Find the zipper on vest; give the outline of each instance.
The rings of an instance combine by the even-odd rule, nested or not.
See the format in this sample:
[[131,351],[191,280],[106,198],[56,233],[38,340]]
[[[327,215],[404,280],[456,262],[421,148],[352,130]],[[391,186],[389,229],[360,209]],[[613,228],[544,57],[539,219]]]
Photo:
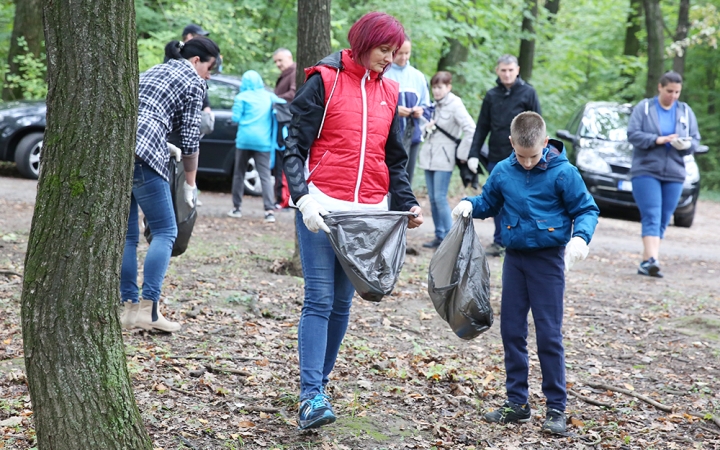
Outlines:
[[361,89],[363,105],[363,120],[362,125],[361,148],[360,161],[358,171],[358,176],[354,196],[354,202],[359,204],[359,193],[364,167],[367,138],[367,95],[365,87],[365,82],[369,74],[369,70],[367,70],[361,81]]

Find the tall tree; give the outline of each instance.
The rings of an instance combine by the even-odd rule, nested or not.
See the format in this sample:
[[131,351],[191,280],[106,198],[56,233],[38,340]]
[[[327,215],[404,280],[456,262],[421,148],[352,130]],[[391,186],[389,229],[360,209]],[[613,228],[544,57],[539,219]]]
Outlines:
[[22,317],[25,361],[38,445],[41,450],[116,449],[151,449],[152,445],[136,405],[127,369],[118,314],[120,266],[129,209],[138,102],[138,66],[134,6],[132,0],[54,0],[43,2],[43,8],[48,70],[47,124],[37,199],[27,248],[22,297]]
[[[41,56],[43,39],[42,8],[43,0],[15,0],[15,12],[13,28],[8,56],[8,75],[20,75],[20,66],[16,61],[17,56],[29,53],[38,58]],[[2,96],[3,100],[14,100],[23,98],[22,88],[17,87],[13,89],[4,86]],[[27,50],[20,45],[23,40],[27,46]]]
[[[689,16],[690,0],[680,0],[680,5],[678,17],[678,21],[676,31],[674,38],[675,42],[684,40],[687,36],[690,25]],[[674,55],[673,66],[673,70],[681,75],[684,75],[686,49],[683,48],[682,53]]]
[[551,23],[554,22],[554,17],[558,14],[560,6],[560,0],[546,0],[545,3],[545,8],[550,14],[550,18],[549,18]]
[[624,49],[623,54],[627,56],[639,56],[640,46],[638,35],[642,27],[641,22],[643,10],[643,0],[630,0],[630,8],[626,25],[626,31],[624,43]]
[[[305,80],[304,68],[312,66],[326,56],[331,53],[331,0],[305,0],[297,2],[297,72],[296,79],[298,90]],[[296,275],[301,275],[302,271],[297,234],[295,238],[295,248],[290,271]]]
[[664,32],[662,12],[660,5],[660,0],[643,0],[643,4],[645,12],[645,17],[648,47],[647,76],[645,92],[646,97],[651,97],[656,94],[658,81],[664,72]]
[[538,0],[526,0],[521,29],[524,36],[521,40],[520,50],[518,59],[520,67],[520,75],[525,81],[529,81],[532,77],[535,49],[535,29],[534,25],[537,20],[538,12]]

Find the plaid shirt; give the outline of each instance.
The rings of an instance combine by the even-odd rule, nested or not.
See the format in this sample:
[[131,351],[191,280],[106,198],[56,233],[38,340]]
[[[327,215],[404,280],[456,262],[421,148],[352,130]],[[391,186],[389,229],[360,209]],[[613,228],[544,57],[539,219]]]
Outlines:
[[169,181],[169,173],[168,169],[169,155],[167,144],[167,137],[170,132],[179,130],[182,154],[190,155],[199,151],[201,108],[206,89],[206,85],[188,61],[184,60],[171,60],[166,63],[154,66],[140,76],[139,97],[139,109],[136,148],[136,156],[144,161],[161,176]]

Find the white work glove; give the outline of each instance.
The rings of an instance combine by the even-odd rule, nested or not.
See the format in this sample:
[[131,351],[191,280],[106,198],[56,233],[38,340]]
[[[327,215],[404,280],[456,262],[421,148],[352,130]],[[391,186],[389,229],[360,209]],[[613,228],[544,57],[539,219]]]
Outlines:
[[195,207],[196,202],[197,198],[197,186],[191,186],[184,180],[183,185],[184,199],[187,205],[191,207],[191,208]]
[[303,217],[303,221],[309,231],[316,233],[321,229],[327,233],[330,233],[330,229],[324,221],[322,216],[328,214],[328,212],[308,194],[301,197],[297,204],[297,206],[301,212]]
[[182,154],[180,149],[174,145],[170,143],[167,143],[168,148],[171,158],[174,157],[177,162],[180,162]]
[[468,159],[467,164],[470,171],[474,173],[477,173],[479,163],[479,159],[474,157],[472,157]]
[[472,215],[473,206],[471,202],[466,200],[462,200],[452,211],[452,220],[455,221],[461,216],[464,217],[468,217]]
[[670,143],[675,149],[680,150],[686,150],[690,148],[692,144],[692,143],[691,139],[686,139],[688,140],[678,138],[673,140]]
[[583,238],[579,236],[574,236],[566,246],[564,255],[565,269],[566,274],[576,262],[583,260],[586,258],[589,252],[589,247]]

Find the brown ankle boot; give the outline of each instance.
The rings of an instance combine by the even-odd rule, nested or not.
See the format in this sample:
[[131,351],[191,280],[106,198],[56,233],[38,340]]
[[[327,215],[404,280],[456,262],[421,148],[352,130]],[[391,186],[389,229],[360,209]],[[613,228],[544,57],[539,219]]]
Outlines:
[[150,330],[154,329],[166,332],[171,332],[178,331],[181,327],[180,323],[170,321],[164,318],[159,310],[159,306],[158,304],[157,316],[157,320],[152,322],[153,301],[141,299],[139,304],[140,306],[135,326],[146,330]]
[[135,325],[140,307],[140,303],[133,303],[130,301],[124,301],[123,304],[123,310],[121,318],[121,325],[123,329],[132,329]]

